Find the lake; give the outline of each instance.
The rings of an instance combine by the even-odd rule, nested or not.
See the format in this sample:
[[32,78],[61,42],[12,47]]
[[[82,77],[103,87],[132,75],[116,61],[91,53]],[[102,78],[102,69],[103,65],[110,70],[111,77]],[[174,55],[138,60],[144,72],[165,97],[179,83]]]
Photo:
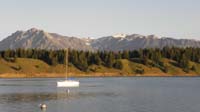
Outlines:
[[50,78],[46,78],[20,79],[0,79],[0,111],[3,112],[41,112],[41,111],[38,105],[41,103],[44,103],[48,105],[46,112],[200,112],[200,78],[176,78],[168,77],[170,78],[154,77],[129,77],[125,78],[82,78],[78,79],[80,82],[80,87],[70,89],[69,95],[66,91],[66,88],[56,88],[56,82],[62,79]]

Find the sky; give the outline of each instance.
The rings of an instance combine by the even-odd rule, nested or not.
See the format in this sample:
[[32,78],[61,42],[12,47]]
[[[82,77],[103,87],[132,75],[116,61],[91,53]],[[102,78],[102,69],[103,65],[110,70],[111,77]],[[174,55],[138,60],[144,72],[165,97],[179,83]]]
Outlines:
[[101,37],[115,34],[119,33],[132,34],[136,34],[149,35],[154,34],[161,37],[169,37],[180,38],[195,39],[200,40],[200,0],[0,0],[0,40],[10,35],[18,30],[27,30],[31,28],[35,28],[42,29],[48,32],[52,32],[67,36],[88,37],[97,38]]

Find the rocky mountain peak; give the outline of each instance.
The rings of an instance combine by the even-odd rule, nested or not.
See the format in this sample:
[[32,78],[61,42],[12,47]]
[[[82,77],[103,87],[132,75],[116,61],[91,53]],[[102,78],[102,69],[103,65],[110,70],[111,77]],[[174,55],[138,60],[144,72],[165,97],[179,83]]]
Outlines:
[[58,34],[54,33],[49,33],[39,29],[35,28],[32,28],[26,31],[18,31],[14,33],[0,42],[0,50],[12,49],[23,48],[27,49],[30,48],[46,49],[50,49],[55,50],[69,48],[79,50],[93,50],[91,46],[86,45],[86,43],[80,39],[75,37],[72,37],[62,36]]
[[27,32],[33,32],[44,31],[39,29],[33,27],[33,28],[28,29]]
[[55,50],[69,48],[79,50],[91,51],[98,50],[120,51],[121,50],[131,50],[145,48],[162,48],[166,46],[177,47],[200,47],[200,41],[193,40],[189,39],[183,39],[165,38],[159,37],[155,35],[148,35],[146,36],[138,34],[127,35],[122,33],[111,36],[104,37],[95,39],[87,38],[81,38],[64,36],[54,33],[49,33],[39,29],[35,28],[32,28],[26,31],[18,31],[9,36],[0,42],[0,50],[12,49],[23,48],[28,49],[28,48],[49,49]]
[[159,37],[155,35],[151,34],[153,35],[149,35],[145,37],[147,38],[156,39],[159,39]]

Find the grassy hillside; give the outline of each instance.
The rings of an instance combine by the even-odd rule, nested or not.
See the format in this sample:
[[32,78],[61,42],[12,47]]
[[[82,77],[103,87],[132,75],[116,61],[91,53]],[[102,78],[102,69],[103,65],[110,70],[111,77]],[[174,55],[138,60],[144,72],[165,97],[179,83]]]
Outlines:
[[[86,72],[81,71],[75,67],[71,64],[69,66],[69,75],[72,76],[198,76],[199,73],[200,75],[200,64],[194,63],[195,62],[190,62],[190,66],[191,70],[187,73],[183,71],[180,67],[178,67],[176,62],[172,60],[167,59],[163,59],[164,64],[166,65],[168,69],[167,73],[164,72],[161,68],[157,67],[151,66],[151,62],[149,62],[150,65],[146,66],[142,64],[138,63],[134,61],[130,61],[125,59],[120,60],[123,66],[122,69],[109,68],[102,65],[98,66],[99,65],[92,65],[88,67],[88,71]],[[65,66],[61,64],[59,64],[55,66],[51,66],[44,62],[40,60],[34,59],[21,58],[17,58],[15,62],[10,62],[3,60],[5,59],[0,59],[0,71],[1,77],[5,77],[11,73],[10,77],[16,77],[16,75],[12,75],[17,73],[20,78],[20,74],[27,74],[25,75],[21,75],[23,78],[23,76],[30,77],[60,77],[65,76]],[[47,75],[50,74],[52,75]]]
[[[15,62],[10,62],[3,60],[5,59],[0,59],[0,73],[26,73],[30,74],[35,73],[45,73],[47,72],[52,73],[50,72],[55,73],[53,72],[58,73],[64,73],[65,71],[65,66],[60,64],[59,64],[55,66],[51,66],[44,62],[40,60],[35,59],[21,58],[17,58]],[[76,72],[80,72],[80,71],[72,66],[69,67],[71,71]]]

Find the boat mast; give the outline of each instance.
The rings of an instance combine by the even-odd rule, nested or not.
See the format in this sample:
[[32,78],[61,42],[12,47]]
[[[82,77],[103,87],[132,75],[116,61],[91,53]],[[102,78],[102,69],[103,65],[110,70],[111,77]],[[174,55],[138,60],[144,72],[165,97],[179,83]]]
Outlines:
[[68,75],[68,47],[66,50],[66,79]]

